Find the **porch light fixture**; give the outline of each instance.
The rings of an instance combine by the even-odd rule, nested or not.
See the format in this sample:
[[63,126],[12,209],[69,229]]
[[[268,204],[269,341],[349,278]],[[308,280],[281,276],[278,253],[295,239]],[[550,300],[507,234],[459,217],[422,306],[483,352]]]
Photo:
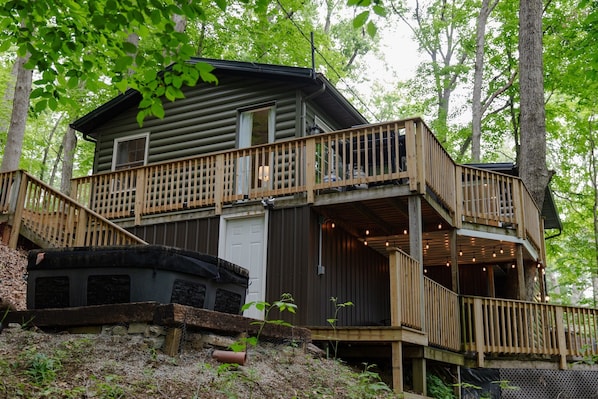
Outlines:
[[259,166],[258,169],[258,179],[265,182],[269,181],[270,177],[270,170],[268,165],[264,165],[266,166]]

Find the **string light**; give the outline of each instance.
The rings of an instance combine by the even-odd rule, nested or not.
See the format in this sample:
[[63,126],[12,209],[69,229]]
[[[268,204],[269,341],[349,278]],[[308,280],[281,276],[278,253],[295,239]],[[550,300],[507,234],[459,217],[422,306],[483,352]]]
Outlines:
[[404,229],[403,232],[404,235],[407,235],[408,234],[408,230],[406,229]]
[[446,265],[448,267],[450,267],[451,264],[449,260],[447,258]]
[[442,223],[439,223],[438,225],[438,229],[441,230],[442,228]]
[[463,256],[463,252],[461,247],[460,246],[459,252],[459,256]]
[[500,254],[503,254],[504,252],[503,248],[501,246],[499,250]]
[[385,246],[388,247],[389,245],[389,243],[388,238],[385,243]]
[[493,249],[492,257],[495,258],[497,257],[496,251]]
[[486,272],[486,267],[483,267],[482,270],[484,272]]
[[476,260],[475,253],[472,258],[472,262],[474,262],[475,264]]
[[425,244],[425,248],[426,250],[430,248],[429,241],[427,240]]
[[366,236],[370,234],[370,230],[368,229],[366,229],[365,232]]
[[515,269],[516,268],[516,264],[514,262],[511,266],[512,269]]
[[335,227],[335,222],[331,222],[331,228],[334,229]]

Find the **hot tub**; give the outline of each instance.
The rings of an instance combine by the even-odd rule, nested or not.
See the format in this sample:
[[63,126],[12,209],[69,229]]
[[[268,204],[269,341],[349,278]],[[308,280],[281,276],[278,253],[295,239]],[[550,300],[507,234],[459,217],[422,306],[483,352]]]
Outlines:
[[59,308],[106,304],[155,301],[161,303],[175,303],[239,315],[240,307],[244,304],[248,283],[248,271],[239,266],[210,255],[169,247],[150,245],[145,246],[46,249],[30,251],[28,257],[28,274],[27,305],[29,309]]

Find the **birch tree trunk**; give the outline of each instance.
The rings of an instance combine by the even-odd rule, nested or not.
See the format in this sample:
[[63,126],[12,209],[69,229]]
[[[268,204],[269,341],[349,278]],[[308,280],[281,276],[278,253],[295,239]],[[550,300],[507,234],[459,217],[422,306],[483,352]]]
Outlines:
[[72,127],[68,126],[68,127],[63,138],[63,157],[61,179],[61,184],[60,191],[64,194],[70,196],[71,192],[71,181],[73,173],[74,161],[74,156],[77,143],[77,137],[75,131]]
[[19,57],[16,62],[17,76],[15,86],[13,103],[11,117],[4,154],[0,168],[0,172],[4,172],[18,169],[21,156],[29,105],[30,95],[32,84],[32,71],[24,68],[24,66],[27,61],[28,57]]

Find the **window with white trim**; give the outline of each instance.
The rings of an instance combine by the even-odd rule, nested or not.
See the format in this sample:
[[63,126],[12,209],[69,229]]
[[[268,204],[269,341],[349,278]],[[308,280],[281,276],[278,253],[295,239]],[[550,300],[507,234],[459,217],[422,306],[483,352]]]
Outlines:
[[145,133],[143,134],[119,139],[115,139],[114,144],[112,169],[113,171],[131,168],[144,165],[147,163],[147,159],[149,142],[149,133]]

